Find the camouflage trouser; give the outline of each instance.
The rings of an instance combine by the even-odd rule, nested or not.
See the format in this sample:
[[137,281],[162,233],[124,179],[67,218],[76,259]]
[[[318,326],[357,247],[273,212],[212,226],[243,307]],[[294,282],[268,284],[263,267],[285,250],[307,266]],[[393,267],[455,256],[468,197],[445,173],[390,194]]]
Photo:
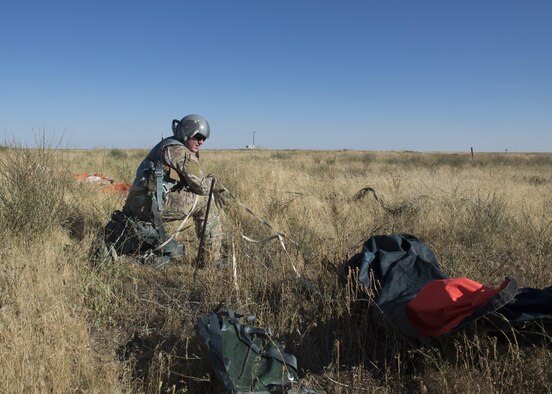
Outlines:
[[[161,216],[164,222],[168,224],[167,232],[169,236],[188,214],[192,208],[196,195],[198,200],[194,209],[191,215],[195,223],[196,236],[200,239],[206,212],[208,196],[197,195],[193,193],[184,191],[168,193],[164,202]],[[222,243],[224,234],[222,228],[220,213],[216,205],[214,199],[211,203],[205,231],[205,240],[203,248],[204,263],[212,263],[217,264],[222,261]],[[134,193],[130,192],[124,209],[131,214],[141,220],[151,221],[151,199],[146,192],[142,193]]]
[[[208,196],[197,195],[190,192],[170,192],[167,197],[162,214],[163,220],[167,222],[172,221],[182,221],[192,208],[195,197],[198,199],[195,207],[191,214],[195,224],[196,236],[200,239],[204,224],[208,199]],[[204,250],[202,250],[204,263],[210,263],[218,264],[222,262],[222,243],[224,234],[222,228],[222,223],[219,211],[213,199],[210,205],[205,231]]]

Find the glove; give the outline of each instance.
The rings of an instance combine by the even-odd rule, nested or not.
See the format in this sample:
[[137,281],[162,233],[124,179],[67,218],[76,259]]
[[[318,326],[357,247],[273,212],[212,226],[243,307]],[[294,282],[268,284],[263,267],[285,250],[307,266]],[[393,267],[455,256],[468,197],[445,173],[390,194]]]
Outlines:
[[217,207],[222,208],[227,205],[228,205],[228,200],[229,198],[227,193],[225,193],[226,190],[222,188],[216,188],[214,192],[214,197]]
[[211,180],[212,182],[212,179],[217,179],[215,175],[210,173],[204,178]]

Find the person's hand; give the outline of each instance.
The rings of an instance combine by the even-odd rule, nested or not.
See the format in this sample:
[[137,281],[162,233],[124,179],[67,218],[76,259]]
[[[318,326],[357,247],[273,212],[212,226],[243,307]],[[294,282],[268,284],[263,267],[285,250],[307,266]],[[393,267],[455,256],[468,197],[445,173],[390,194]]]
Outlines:
[[204,178],[203,183],[204,187],[207,193],[209,193],[213,184],[213,181],[215,181],[215,187],[213,190],[213,194],[216,189],[217,178],[214,175],[210,174],[209,174]]
[[222,188],[215,188],[214,194],[215,202],[217,206],[217,207],[221,208],[227,205],[228,201],[229,197],[227,192],[226,194],[226,189]]

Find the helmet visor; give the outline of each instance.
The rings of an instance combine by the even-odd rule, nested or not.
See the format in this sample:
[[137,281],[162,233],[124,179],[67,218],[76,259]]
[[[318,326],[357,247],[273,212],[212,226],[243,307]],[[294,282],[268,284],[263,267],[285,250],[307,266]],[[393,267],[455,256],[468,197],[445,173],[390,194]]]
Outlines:
[[199,133],[195,133],[192,137],[194,139],[200,141],[205,141],[207,137]]

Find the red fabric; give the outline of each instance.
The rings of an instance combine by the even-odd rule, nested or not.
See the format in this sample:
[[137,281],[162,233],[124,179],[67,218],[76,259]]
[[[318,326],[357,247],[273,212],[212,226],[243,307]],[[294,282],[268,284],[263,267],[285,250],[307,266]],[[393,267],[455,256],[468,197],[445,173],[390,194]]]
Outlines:
[[498,289],[493,289],[466,278],[455,278],[451,279],[434,280],[425,285],[413,300],[408,303],[406,308],[409,321],[418,331],[422,335],[428,337],[435,337],[445,334],[455,328],[465,318],[469,316],[479,307],[485,304],[508,284],[510,280],[505,280]]
[[104,187],[104,190],[109,191],[113,191],[124,192],[130,189],[131,185],[127,183],[114,183],[114,184]]

